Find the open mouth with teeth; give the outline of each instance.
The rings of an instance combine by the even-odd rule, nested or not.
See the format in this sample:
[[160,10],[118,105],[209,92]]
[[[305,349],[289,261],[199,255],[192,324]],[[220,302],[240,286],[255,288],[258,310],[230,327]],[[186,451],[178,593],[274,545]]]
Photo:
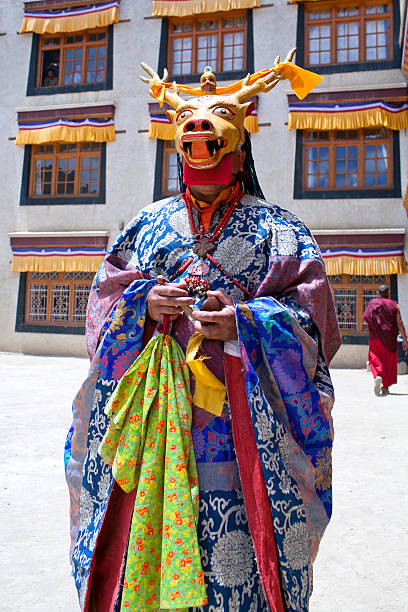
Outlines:
[[197,133],[193,134],[186,134],[182,136],[181,142],[181,146],[188,164],[193,167],[200,168],[214,166],[218,161],[220,150],[226,146],[227,142],[223,138],[218,139],[211,133]]

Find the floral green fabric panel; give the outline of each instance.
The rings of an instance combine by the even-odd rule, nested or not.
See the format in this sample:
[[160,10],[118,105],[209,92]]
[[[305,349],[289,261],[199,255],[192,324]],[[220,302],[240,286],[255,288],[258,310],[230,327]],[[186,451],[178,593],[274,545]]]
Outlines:
[[198,502],[198,479],[191,435],[192,402],[189,373],[181,348],[173,338],[161,335],[153,338],[123,377],[107,405],[106,412],[112,419],[99,449],[100,456],[111,466],[114,478],[126,493],[137,487],[137,492],[131,528],[121,610],[137,610],[141,612],[165,608],[173,610],[205,605],[207,600],[197,538]]

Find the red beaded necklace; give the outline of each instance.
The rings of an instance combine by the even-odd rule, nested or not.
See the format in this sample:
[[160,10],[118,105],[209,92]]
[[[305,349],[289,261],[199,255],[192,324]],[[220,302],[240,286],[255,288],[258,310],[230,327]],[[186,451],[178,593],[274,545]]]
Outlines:
[[[214,264],[218,270],[228,278],[250,298],[255,297],[247,289],[231,276],[215,258],[210,254],[215,251],[216,247],[215,243],[221,235],[243,194],[243,193],[238,180],[230,197],[230,202],[226,211],[213,231],[207,236],[204,235],[204,228],[199,210],[199,230],[198,232],[194,222],[193,213],[193,205],[187,192],[181,195],[187,207],[189,222],[193,236],[198,242],[193,248],[193,252],[202,259],[206,258]],[[197,279],[194,281],[200,289],[199,293],[204,293],[211,288],[209,283],[203,279]],[[182,266],[184,272],[185,266]]]

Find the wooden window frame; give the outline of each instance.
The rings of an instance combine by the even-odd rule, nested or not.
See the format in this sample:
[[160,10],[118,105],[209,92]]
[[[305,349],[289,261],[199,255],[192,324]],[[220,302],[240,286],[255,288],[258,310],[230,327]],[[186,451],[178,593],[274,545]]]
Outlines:
[[[354,336],[366,336],[368,339],[368,331],[363,321],[362,316],[366,306],[364,303],[364,291],[369,290],[375,292],[377,291],[380,284],[386,284],[391,288],[391,275],[378,275],[378,279],[360,283],[356,282],[352,282],[350,279],[358,275],[354,275],[342,274],[344,275],[328,276],[329,281],[332,291],[334,300],[336,305],[335,290],[356,290],[356,322],[357,324],[356,329],[344,328],[340,328],[341,335]],[[332,278],[336,278],[340,276],[342,281],[333,282]],[[368,277],[360,277],[363,278],[370,278]],[[373,278],[377,276],[376,274]]]
[[[26,145],[25,149],[22,180],[20,198],[20,205],[55,205],[78,204],[104,204],[106,199],[106,143],[100,143],[100,151],[82,151],[80,150],[75,153],[57,153],[57,145],[71,143],[49,143],[54,145],[54,153],[39,153],[36,157],[35,150],[36,145]],[[77,169],[75,178],[78,191],[80,185],[81,159],[87,157],[95,157],[97,152],[100,158],[99,169],[99,190],[98,194],[91,194],[78,193],[59,195],[56,192],[57,178],[57,160],[62,157],[67,158],[75,156],[78,161]],[[51,195],[34,195],[35,175],[35,160],[47,158],[55,159],[53,166],[53,189]],[[80,146],[85,143],[75,143]]]
[[[231,19],[236,17],[243,16],[245,21],[243,29],[244,37],[243,70],[222,71],[222,56],[218,52],[218,57],[219,69],[212,66],[216,74],[218,79],[229,80],[235,79],[236,80],[243,78],[249,72],[254,72],[253,16],[252,9],[247,9],[210,14],[206,14],[182,18],[166,18],[162,19],[162,26],[159,55],[159,64],[158,69],[159,73],[163,72],[164,68],[168,68],[170,75],[170,79],[174,79],[179,83],[188,83],[197,81],[202,74],[196,73],[180,75],[172,75],[171,64],[172,37],[171,30],[171,24],[185,22],[194,22],[218,19],[221,25],[224,19]],[[236,28],[224,28],[220,27],[220,32],[231,32],[236,31]],[[218,45],[222,45],[222,40],[219,35]],[[191,33],[179,33],[182,35],[191,35]],[[208,31],[207,33],[216,32],[216,30]],[[201,33],[196,29],[196,35]]]
[[[113,88],[113,26],[109,26],[105,28],[97,28],[77,32],[50,34],[43,35],[33,34],[29,74],[27,88],[27,96],[38,95],[50,95],[60,93],[73,93],[87,91],[91,91],[108,90]],[[57,85],[47,87],[41,85],[42,77],[42,57],[43,51],[48,49],[60,49],[60,58],[59,81]],[[88,51],[90,47],[100,47],[103,46],[106,48],[105,57],[105,78],[104,82],[84,82],[86,77],[88,57]],[[64,84],[63,80],[65,59],[64,61],[65,50],[72,48],[83,48],[81,76],[81,83]],[[88,35],[104,31],[107,33],[105,41],[88,41]],[[42,40],[59,38],[64,42],[54,47],[46,47],[42,44]],[[68,36],[83,35],[84,39],[81,43],[66,43]]]
[[[85,286],[91,288],[94,273],[89,273],[89,279],[64,279],[65,273],[58,272],[58,279],[31,279],[31,273],[20,273],[20,280],[15,331],[17,332],[46,333],[81,335],[85,333],[85,321],[75,322],[73,319],[73,310],[74,290],[75,286]],[[70,289],[69,294],[69,321],[53,321],[50,316],[51,303],[52,297],[52,287],[56,284],[60,284],[69,285]],[[38,284],[47,287],[47,319],[42,321],[29,319],[30,305],[30,290],[31,284]]]
[[[375,139],[369,139],[365,136],[369,130],[363,129],[356,130],[331,130],[323,134],[330,134],[328,139],[307,140],[308,135],[316,130],[304,130],[303,135],[303,153],[304,157],[302,166],[303,170],[302,184],[304,189],[312,192],[316,190],[327,189],[333,190],[346,189],[350,191],[364,189],[371,190],[382,189],[386,190],[390,188],[392,184],[393,170],[392,147],[392,135],[390,130],[387,130],[387,137]],[[384,186],[365,186],[365,156],[364,147],[371,145],[388,145],[387,184]],[[356,146],[358,163],[357,174],[357,186],[340,187],[335,185],[336,175],[336,146]],[[329,185],[326,187],[317,187],[315,188],[307,186],[308,169],[308,153],[309,149],[315,148],[319,149],[325,147],[329,149]],[[358,132],[358,138],[352,138],[336,139],[336,135],[339,131],[344,132]]]
[[[179,193],[178,187],[175,191],[169,191],[167,188],[169,176],[168,178],[169,163],[168,165],[169,155],[176,153],[176,149],[174,141],[163,141],[163,153],[162,176],[162,191],[163,195],[168,196],[175,195]],[[177,186],[178,184],[178,179],[177,181]]]
[[[47,87],[41,84],[44,68],[43,59],[44,52],[52,50],[60,50],[59,82],[55,87],[75,85],[75,83],[69,84],[64,83],[65,68],[66,60],[65,58],[67,50],[82,49],[81,74],[81,80],[77,85],[88,85],[93,82],[86,82],[87,65],[89,57],[89,49],[92,47],[103,47],[106,49],[105,54],[105,63],[104,67],[105,79],[101,83],[105,84],[107,73],[108,28],[100,28],[79,32],[41,35],[39,38],[39,48],[37,64],[36,88],[48,89]],[[106,33],[105,39],[101,42],[88,40],[91,34]],[[61,41],[60,44],[53,46],[46,46],[44,41],[54,39],[58,37]],[[79,42],[66,42],[69,37],[83,36],[83,40]]]
[[[316,67],[321,67],[326,64],[311,64],[309,61],[309,47],[310,40],[308,32],[309,26],[330,25],[331,39],[330,60],[329,65],[341,65],[347,63],[351,63],[351,59],[343,62],[337,61],[337,25],[341,23],[359,23],[359,58],[352,63],[387,61],[392,60],[393,42],[393,17],[392,4],[391,0],[363,1],[359,0],[358,2],[321,3],[319,1],[318,6],[307,6],[305,12],[305,65],[312,69]],[[384,59],[366,60],[365,26],[368,21],[381,21],[385,19],[389,19],[388,28],[388,57]],[[375,5],[388,5],[388,12],[379,14],[366,14],[366,7]],[[359,16],[344,16],[339,17],[336,12],[340,9],[359,7]],[[330,11],[330,18],[313,20],[309,19],[309,13],[319,11]]]
[[[59,198],[60,197],[77,197],[92,198],[99,197],[101,172],[101,145],[98,150],[88,151],[83,151],[82,146],[87,143],[50,143],[48,146],[53,145],[53,153],[49,153],[37,152],[38,145],[32,145],[30,175],[29,197],[33,199],[42,199],[45,197]],[[76,159],[74,187],[73,195],[61,195],[57,193],[58,182],[58,163],[60,159]],[[98,192],[85,194],[80,191],[81,181],[82,160],[88,158],[99,158]],[[51,189],[51,193],[46,195],[35,195],[35,178],[36,171],[35,164],[38,159],[51,159],[54,161],[52,170]],[[62,152],[59,150],[60,146],[65,144],[68,146],[71,144],[76,144],[77,148],[76,152]]]
[[166,188],[168,175],[167,172],[168,169],[167,164],[168,154],[175,151],[174,141],[166,141],[158,139],[156,147],[156,154],[155,175],[153,195],[153,201],[156,201],[180,194],[179,188],[174,192],[168,192]]
[[[245,61],[247,45],[247,15],[245,10],[240,10],[227,13],[208,14],[179,18],[173,18],[169,19],[168,61],[168,70],[173,76],[172,47],[174,38],[192,38],[192,57],[191,61],[192,69],[191,73],[173,75],[177,80],[179,76],[186,76],[186,74],[200,74],[203,72],[196,70],[197,61],[198,39],[201,36],[217,35],[217,60],[216,65],[212,64],[213,72],[218,73],[226,72],[223,69],[223,34],[243,32],[243,65],[241,71],[245,69]],[[226,18],[231,19],[243,18],[243,26],[237,27],[225,28],[223,23]],[[172,26],[191,22],[192,26],[192,30],[186,33],[182,32],[172,33]],[[218,28],[210,30],[198,30],[198,24],[207,21],[217,21]],[[211,66],[211,59],[209,63]]]
[[[312,140],[309,145],[305,145],[306,134],[317,130],[297,130],[296,144],[294,184],[294,199],[307,199],[376,198],[401,197],[400,157],[399,144],[399,132],[390,130],[387,139],[365,139],[362,135],[365,130],[361,129],[359,139],[353,140],[331,138],[320,142],[321,146],[329,146],[329,187],[307,188],[307,149],[314,145]],[[364,161],[363,148],[365,144],[383,144],[388,143],[388,186],[366,186],[363,179],[364,175],[363,167]],[[334,182],[335,166],[335,146],[357,144],[361,153],[359,160],[359,184],[355,186],[336,187]],[[346,130],[330,130],[331,135],[337,132]]]
[[[358,19],[364,20],[367,16],[368,20],[381,19],[381,15],[365,15],[365,6],[375,4],[389,4],[387,2],[364,0],[360,2],[353,2],[349,0],[337,3],[315,2],[309,4],[299,3],[298,8],[297,35],[297,47],[296,60],[298,64],[307,66],[312,70],[320,74],[327,74],[360,71],[382,70],[396,68],[400,68],[401,62],[401,49],[399,43],[400,17],[400,8],[398,0],[390,0],[390,10],[388,14],[391,21],[389,31],[390,58],[386,60],[367,60],[361,59],[355,62],[334,63],[335,58],[332,54],[331,64],[309,64],[308,49],[309,45],[307,28],[310,22],[318,25],[324,22],[319,20],[308,22],[307,17],[307,10],[322,10],[330,8],[333,14],[339,8],[358,6],[363,8]],[[331,53],[336,54],[336,33],[334,27],[331,27]],[[359,44],[365,46],[365,28],[360,35]],[[343,19],[356,20],[351,17]]]

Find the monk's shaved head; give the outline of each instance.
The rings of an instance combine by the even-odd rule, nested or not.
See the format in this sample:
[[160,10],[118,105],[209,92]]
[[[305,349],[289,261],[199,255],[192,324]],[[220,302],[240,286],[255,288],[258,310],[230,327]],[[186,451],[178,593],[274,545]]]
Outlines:
[[390,291],[390,290],[388,286],[389,285],[383,284],[378,287],[378,292],[380,296],[386,298]]

